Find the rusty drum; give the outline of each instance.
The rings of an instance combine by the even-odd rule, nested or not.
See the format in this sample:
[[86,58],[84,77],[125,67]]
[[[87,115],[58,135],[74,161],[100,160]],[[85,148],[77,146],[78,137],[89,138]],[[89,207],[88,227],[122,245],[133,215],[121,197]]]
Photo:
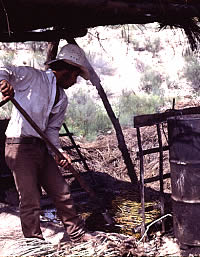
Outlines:
[[173,213],[174,233],[179,242],[184,245],[200,246],[200,115],[184,115],[171,118],[168,119],[169,154],[171,174],[172,197],[173,207]]

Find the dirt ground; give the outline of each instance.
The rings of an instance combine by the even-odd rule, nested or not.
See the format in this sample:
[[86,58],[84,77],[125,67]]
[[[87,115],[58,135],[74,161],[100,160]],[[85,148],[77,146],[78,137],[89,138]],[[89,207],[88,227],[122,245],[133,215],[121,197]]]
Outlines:
[[[84,157],[86,158],[89,168],[102,191],[107,193],[102,197],[115,204],[119,214],[113,217],[117,219],[117,225],[120,227],[126,226],[126,231],[119,231],[125,234],[131,240],[133,237],[136,244],[129,248],[129,252],[121,256],[189,256],[197,255],[199,251],[198,247],[183,251],[174,235],[172,223],[169,222],[166,233],[162,234],[158,226],[154,232],[148,233],[145,240],[139,241],[142,239],[133,233],[134,222],[138,219],[138,224],[141,224],[140,213],[141,208],[139,196],[133,197],[134,188],[127,173],[126,168],[117,145],[118,145],[115,134],[112,130],[106,135],[99,136],[95,142],[89,143],[75,137],[75,139]],[[4,201],[0,203],[0,256],[12,256],[16,255],[16,243],[20,249],[20,241],[23,237],[20,224],[18,204],[16,192],[13,188],[8,188]],[[41,226],[45,240],[53,245],[59,245],[60,240],[65,237],[64,230],[61,224],[52,219],[46,218],[41,215]],[[138,147],[137,143],[136,130],[133,128],[128,128],[123,130],[128,149],[132,160],[135,165],[135,171],[139,179],[139,161],[137,155]],[[152,154],[144,157],[145,178],[151,178],[159,174],[159,154]],[[158,145],[156,128],[152,127],[146,127],[141,130],[142,134],[143,149],[155,147]],[[145,200],[147,204],[159,203],[159,181],[145,184]],[[164,180],[164,185],[166,214],[170,215],[172,214],[170,198],[171,190],[170,178]],[[168,156],[168,152],[164,152],[164,174],[169,173],[170,169]],[[162,134],[163,144],[167,145],[166,131],[166,127],[164,124]],[[70,141],[66,138],[62,138],[62,145],[70,145]],[[81,172],[85,169],[79,164],[74,164],[75,168]],[[69,152],[74,159],[78,156],[74,150],[72,150]],[[150,221],[152,222],[159,217],[151,213]],[[74,179],[68,178],[68,181],[73,189]],[[107,230],[106,233],[112,233],[117,231]],[[94,222],[100,223],[97,218]],[[137,209],[134,214],[132,209]],[[123,205],[120,205],[120,201],[123,201]],[[65,171],[61,170],[64,176]],[[131,232],[128,230],[131,226]]]
[[[23,237],[20,221],[18,208],[14,207],[11,207],[7,205],[5,205],[1,208],[0,219],[0,226],[1,230],[0,241],[0,256],[10,256],[15,255],[16,242],[19,240],[20,241]],[[59,240],[60,241],[64,234],[64,229],[60,226],[59,226],[52,222],[44,222],[42,223],[41,224],[41,228],[45,239],[53,244],[58,244]]]
[[[132,243],[128,248],[124,246],[124,241],[122,241],[120,247],[123,247],[122,255],[118,253],[117,256],[164,256],[168,255],[169,256],[180,256],[181,251],[178,243],[176,239],[173,234],[173,232],[170,228],[166,234],[162,235],[159,230],[155,230],[157,231],[149,237],[146,237],[145,243],[144,241],[139,242],[139,238],[136,238],[134,233],[131,235],[126,235],[124,240],[130,240]],[[1,232],[0,239],[0,256],[33,256],[33,254],[29,255],[24,247],[23,235],[21,229],[20,223],[19,212],[18,207],[16,207],[4,204],[1,204],[0,223]],[[41,216],[41,227],[45,240],[53,246],[50,247],[54,247],[57,249],[63,237],[68,240],[64,232],[63,226],[59,223],[52,219],[47,219],[43,216]],[[113,241],[110,248],[113,248],[114,254],[109,256],[116,256],[116,252],[115,248],[117,247],[117,242],[119,242],[118,236],[122,235],[115,232],[117,236],[114,242]],[[78,255],[80,256],[87,256],[83,254],[75,248],[73,257]],[[105,233],[108,237],[112,236],[114,231],[110,230]],[[105,247],[108,243],[102,242],[102,247]],[[89,256],[99,256],[98,253],[95,255],[86,255]],[[96,223],[100,222],[97,217]],[[56,249],[54,255],[55,256],[60,256],[56,254]],[[107,254],[101,255],[102,256],[107,256]],[[91,248],[90,244],[88,247]],[[52,256],[50,255],[44,255],[47,256]]]

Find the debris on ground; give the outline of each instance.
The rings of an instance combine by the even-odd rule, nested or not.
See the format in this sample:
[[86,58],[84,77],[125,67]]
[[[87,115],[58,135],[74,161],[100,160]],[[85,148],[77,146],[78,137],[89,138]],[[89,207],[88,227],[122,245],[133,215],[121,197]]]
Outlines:
[[[41,215],[41,228],[46,241],[42,242],[35,240],[27,242],[23,237],[20,224],[19,213],[17,202],[16,191],[13,195],[13,189],[8,189],[7,195],[7,203],[0,203],[0,225],[1,229],[0,242],[0,256],[36,256],[40,255],[51,256],[113,256],[180,256],[185,253],[188,254],[189,250],[184,252],[174,236],[172,219],[168,217],[165,220],[166,229],[165,233],[161,233],[161,225],[158,221],[150,227],[144,238],[141,238],[140,233],[136,233],[134,229],[141,224],[142,220],[141,213],[141,206],[139,193],[135,191],[133,186],[130,181],[120,150],[119,150],[115,132],[111,131],[108,135],[100,135],[95,142],[85,142],[83,139],[75,138],[76,143],[80,146],[80,150],[88,165],[91,172],[87,173],[81,163],[74,163],[76,169],[91,182],[91,178],[96,181],[95,188],[99,197],[103,199],[108,210],[115,221],[115,226],[110,228],[104,223],[103,219],[96,210],[96,206],[89,200],[87,194],[81,191],[80,186],[77,191],[77,184],[74,178],[69,176],[69,173],[61,169],[61,172],[72,188],[72,194],[77,203],[77,209],[80,215],[84,218],[89,229],[101,231],[103,237],[99,239],[101,243],[87,242],[83,244],[71,244],[65,235],[63,227],[60,221],[56,215],[56,211],[52,203],[44,193],[44,199],[41,199],[42,206]],[[154,206],[159,207],[160,200],[159,187],[159,181],[145,184],[145,213],[146,221],[149,225],[161,217],[159,208],[154,208]],[[132,160],[135,165],[135,171],[139,178],[139,160],[137,156],[138,147],[137,143],[136,130],[133,128],[124,128],[123,131],[126,143]],[[146,155],[144,159],[145,178],[150,178],[159,175],[159,154]],[[156,126],[141,128],[143,149],[158,147]],[[170,179],[164,179],[165,213],[172,214],[170,193],[171,187]],[[170,172],[168,151],[164,151],[164,174]],[[167,129],[166,124],[162,124],[162,137],[163,145],[167,145]],[[63,145],[71,145],[70,139],[64,137],[60,140]],[[73,149],[68,150],[73,159],[77,159],[77,152]],[[177,108],[188,107],[178,103]],[[190,250],[197,253],[197,248]],[[48,204],[51,209],[46,209]],[[65,243],[62,238],[66,238]]]

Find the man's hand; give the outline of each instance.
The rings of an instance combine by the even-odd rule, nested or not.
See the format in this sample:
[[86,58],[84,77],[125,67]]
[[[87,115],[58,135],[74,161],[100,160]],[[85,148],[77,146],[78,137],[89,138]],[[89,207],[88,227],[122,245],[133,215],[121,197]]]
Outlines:
[[1,80],[0,83],[0,91],[3,95],[3,96],[2,100],[5,101],[13,97],[14,97],[14,90],[12,86],[9,82],[5,80]]
[[61,160],[60,161],[57,155],[55,158],[55,159],[58,165],[64,168],[67,168],[68,165],[71,165],[71,160],[68,154],[66,153],[61,153],[64,155],[65,159]]

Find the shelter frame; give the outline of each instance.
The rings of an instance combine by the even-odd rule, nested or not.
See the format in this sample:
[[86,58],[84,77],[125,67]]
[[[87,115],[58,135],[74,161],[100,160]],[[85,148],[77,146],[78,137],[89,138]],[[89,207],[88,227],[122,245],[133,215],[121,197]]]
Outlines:
[[[162,217],[165,213],[165,206],[164,193],[163,180],[169,178],[170,178],[170,172],[163,175],[163,151],[169,151],[169,145],[163,145],[161,133],[161,124],[166,123],[168,118],[183,115],[200,114],[200,106],[196,107],[192,107],[183,109],[172,109],[167,111],[163,113],[158,113],[143,115],[136,116],[133,118],[134,124],[135,129],[136,127],[137,134],[138,148],[137,157],[139,158],[140,166],[140,181],[139,179],[140,187],[140,193],[142,213],[141,235],[144,235],[145,231],[145,184],[148,183],[159,180],[160,184],[160,212]],[[144,156],[148,154],[152,154],[153,153],[159,153],[159,176],[154,177],[147,179],[144,178],[145,171],[144,164]],[[141,127],[156,126],[158,143],[158,147],[151,148],[143,150],[142,140]],[[165,225],[162,219],[162,232],[165,233]]]

